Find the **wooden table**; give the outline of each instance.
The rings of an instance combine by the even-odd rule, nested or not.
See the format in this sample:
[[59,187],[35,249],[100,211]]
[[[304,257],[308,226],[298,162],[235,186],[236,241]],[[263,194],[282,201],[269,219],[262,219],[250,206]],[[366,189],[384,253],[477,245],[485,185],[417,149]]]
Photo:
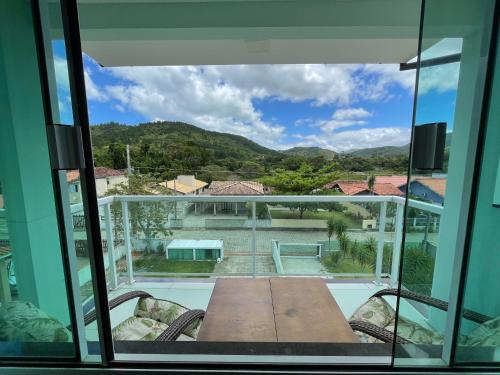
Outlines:
[[235,278],[217,279],[204,320],[198,335],[198,341],[233,342],[310,342],[351,343],[359,342],[327,287],[323,279],[317,278],[283,278]]

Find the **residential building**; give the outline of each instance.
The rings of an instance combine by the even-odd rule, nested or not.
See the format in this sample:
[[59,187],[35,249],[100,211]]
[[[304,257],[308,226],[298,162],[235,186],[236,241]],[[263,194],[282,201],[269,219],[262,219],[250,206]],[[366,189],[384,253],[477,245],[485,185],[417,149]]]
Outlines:
[[328,190],[332,190],[348,195],[367,195],[374,194],[372,195],[391,196],[402,196],[405,194],[391,183],[385,183],[375,182],[373,187],[373,191],[370,191],[367,181],[361,181],[337,180],[324,185],[322,189]]
[[375,178],[375,182],[378,183],[389,183],[391,184],[400,190],[404,193],[405,193],[405,185],[407,184],[408,178],[407,176],[395,175],[391,175],[393,176],[376,176]]
[[[420,177],[416,177],[410,181],[410,187],[409,191],[411,195],[417,199],[437,204],[443,205],[446,191],[447,178]],[[406,189],[406,186],[403,186],[403,189]]]
[[197,195],[203,193],[205,187],[209,185],[206,182],[196,179],[194,175],[179,175],[176,179],[167,181],[163,183],[160,183],[161,186],[165,186],[167,188],[175,195]]
[[[255,181],[212,181],[210,185],[203,194],[213,196],[246,196],[263,195],[266,193],[266,189],[263,184]],[[208,206],[212,208],[214,216],[221,213],[233,213],[237,216],[245,213],[247,208],[245,203],[231,202],[215,202],[211,204],[195,204],[195,212],[201,210],[206,211]]]
[[266,190],[263,184],[255,181],[212,181],[210,185],[203,194],[208,195],[261,195],[265,194]]
[[[128,178],[124,172],[110,168],[104,167],[94,167],[95,181],[97,196],[100,197],[106,195],[109,190],[118,186],[119,185],[128,183]],[[81,203],[81,192],[80,173],[76,170],[66,172],[66,178],[69,186],[70,202],[73,203]]]

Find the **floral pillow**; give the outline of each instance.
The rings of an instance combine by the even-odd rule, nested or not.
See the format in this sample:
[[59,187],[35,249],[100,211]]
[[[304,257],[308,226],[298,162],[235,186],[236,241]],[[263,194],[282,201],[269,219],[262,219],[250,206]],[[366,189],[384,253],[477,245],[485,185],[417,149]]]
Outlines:
[[27,302],[14,301],[5,303],[0,307],[0,341],[27,342],[67,342],[72,340],[72,333],[57,320],[51,317],[31,303]]

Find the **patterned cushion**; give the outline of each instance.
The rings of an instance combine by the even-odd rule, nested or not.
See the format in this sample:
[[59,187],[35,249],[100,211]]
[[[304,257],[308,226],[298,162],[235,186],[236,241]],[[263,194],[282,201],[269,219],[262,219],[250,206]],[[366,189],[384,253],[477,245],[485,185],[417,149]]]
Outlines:
[[[349,320],[357,320],[367,322],[386,329],[391,332],[394,332],[396,316],[395,311],[385,299],[380,297],[372,297],[355,311]],[[443,340],[442,336],[430,330],[425,328],[418,324],[402,317],[398,319],[398,335],[416,344],[442,344]],[[363,343],[379,343],[381,341],[367,334],[357,331],[355,332]]]
[[[113,336],[115,340],[136,340],[153,341],[175,320],[181,315],[190,310],[183,306],[169,301],[152,298],[140,298],[135,309],[134,316],[121,323],[113,329]],[[188,326],[178,338],[177,341],[195,341],[203,319],[198,319]]]
[[151,298],[140,298],[136,306],[134,314],[135,316],[148,318],[156,320],[164,323],[169,325],[176,319],[181,315],[189,310],[189,309],[173,302]]
[[48,315],[29,302],[24,302],[15,301],[4,303],[0,308],[0,341],[29,342],[67,342],[72,340],[72,333],[67,329],[57,320]]
[[496,347],[500,346],[500,317],[497,317],[482,324],[474,330],[462,341],[463,345],[468,346],[492,346]]
[[133,316],[118,324],[112,331],[112,333],[114,340],[123,341],[127,340],[136,341],[154,341],[164,330],[168,328],[168,325],[159,321],[147,318]]

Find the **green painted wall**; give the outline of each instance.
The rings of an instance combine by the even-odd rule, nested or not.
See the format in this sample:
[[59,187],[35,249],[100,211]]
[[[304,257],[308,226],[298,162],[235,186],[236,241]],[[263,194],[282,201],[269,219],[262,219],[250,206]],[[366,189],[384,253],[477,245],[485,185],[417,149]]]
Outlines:
[[493,207],[493,201],[500,156],[500,101],[500,42],[497,48],[497,53],[491,100],[489,110],[483,157],[481,167],[477,204],[475,212],[471,245],[464,300],[464,307],[492,316],[500,316],[500,297],[498,289],[500,285],[500,207]]
[[63,269],[51,175],[35,43],[30,2],[15,0],[1,0],[0,5],[0,174],[7,213],[7,222],[15,267],[20,300],[30,301],[65,324],[69,323],[68,304]]

